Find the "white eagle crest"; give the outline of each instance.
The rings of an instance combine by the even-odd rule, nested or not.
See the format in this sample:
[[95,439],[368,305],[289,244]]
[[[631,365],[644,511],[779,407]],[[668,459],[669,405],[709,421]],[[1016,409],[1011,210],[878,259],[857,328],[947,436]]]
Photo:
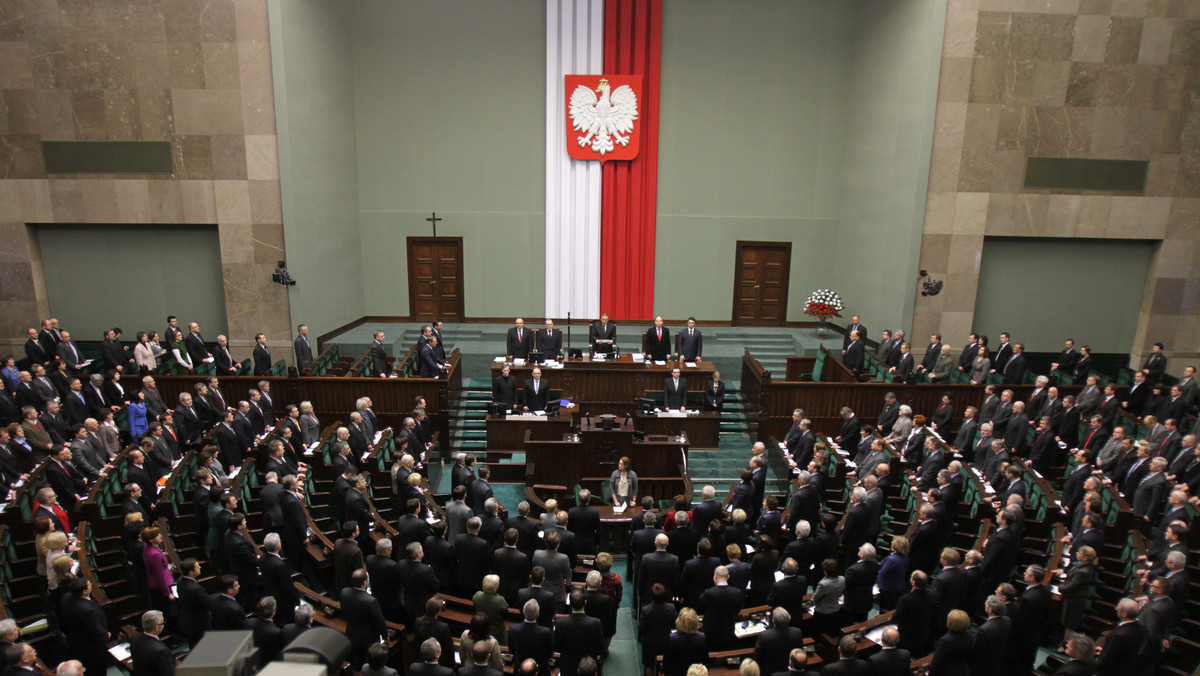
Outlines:
[[570,115],[574,129],[585,134],[576,138],[581,147],[591,145],[593,151],[603,155],[614,150],[614,141],[626,147],[629,142],[634,120],[638,119],[637,96],[628,85],[622,85],[610,93],[610,86],[607,79],[601,79],[596,92],[580,84],[570,96]]

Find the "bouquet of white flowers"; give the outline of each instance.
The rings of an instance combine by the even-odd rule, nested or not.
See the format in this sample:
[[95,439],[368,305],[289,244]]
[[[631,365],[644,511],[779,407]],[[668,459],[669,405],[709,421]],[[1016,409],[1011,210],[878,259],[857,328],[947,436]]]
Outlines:
[[840,312],[843,307],[841,299],[836,292],[826,289],[821,289],[812,293],[806,302],[805,309],[806,314],[826,321],[831,317],[841,317]]

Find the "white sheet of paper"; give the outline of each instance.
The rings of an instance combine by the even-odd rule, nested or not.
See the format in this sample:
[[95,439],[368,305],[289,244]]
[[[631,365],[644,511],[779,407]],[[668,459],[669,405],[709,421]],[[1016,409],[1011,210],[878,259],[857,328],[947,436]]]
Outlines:
[[109,652],[116,661],[121,662],[131,658],[130,644],[127,641],[113,645],[109,650]]
[[513,365],[517,366],[521,366],[525,365],[525,359],[523,359],[515,358],[513,361]]
[[688,368],[695,368],[697,367],[697,363],[695,362],[685,362],[685,366]]
[[631,354],[633,361],[644,361],[645,357],[644,353],[636,352]]
[[654,360],[654,364],[658,366],[664,366],[666,365],[666,361],[658,360]]
[[619,505],[613,507],[613,511],[614,515],[619,515],[624,513],[627,509],[627,505]]

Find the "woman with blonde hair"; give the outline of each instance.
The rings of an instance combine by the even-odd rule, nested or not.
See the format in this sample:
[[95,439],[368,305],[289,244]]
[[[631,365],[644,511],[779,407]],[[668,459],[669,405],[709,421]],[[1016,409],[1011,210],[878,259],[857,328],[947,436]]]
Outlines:
[[1064,629],[1064,641],[1068,642],[1077,634],[1083,632],[1083,623],[1087,600],[1095,574],[1095,564],[1098,557],[1094,548],[1084,545],[1076,551],[1076,560],[1064,571],[1060,569],[1052,571],[1056,576],[1065,572],[1066,578],[1059,586],[1062,599],[1062,611],[1061,622]]
[[706,637],[700,630],[700,619],[696,611],[689,607],[684,607],[679,612],[675,622],[676,629],[670,635],[667,647],[663,657],[663,676],[686,676],[689,672],[689,668],[698,656],[706,656],[708,652]]
[[311,401],[302,401],[299,406],[300,415],[299,418],[299,423],[301,431],[301,441],[306,448],[319,441],[320,435],[320,423],[314,412]]
[[42,545],[46,553],[44,558],[48,589],[52,591],[58,588],[60,581],[53,567],[53,563],[59,556],[68,556],[72,553],[78,551],[78,547],[70,544],[66,533],[59,531],[54,531],[47,534]]
[[906,537],[897,535],[893,537],[891,542],[892,552],[881,562],[876,581],[880,594],[880,613],[895,609],[901,595],[906,591],[910,543]]
[[501,645],[508,645],[508,634],[505,622],[508,606],[506,599],[498,593],[500,582],[499,575],[489,574],[482,579],[481,590],[473,594],[472,601],[476,612],[487,614],[493,628],[492,634]]
[[969,676],[973,646],[973,639],[969,631],[971,624],[968,614],[964,610],[955,609],[950,612],[946,621],[948,631],[936,641],[933,658],[928,671],[929,676]]

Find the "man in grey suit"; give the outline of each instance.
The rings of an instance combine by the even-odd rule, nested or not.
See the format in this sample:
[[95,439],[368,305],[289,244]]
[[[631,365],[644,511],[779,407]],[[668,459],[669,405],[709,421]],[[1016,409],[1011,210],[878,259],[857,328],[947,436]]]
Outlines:
[[1079,409],[1081,419],[1087,420],[1098,411],[1103,397],[1101,389],[1099,385],[1097,376],[1093,375],[1087,378],[1087,384],[1076,398],[1075,407]]
[[1155,520],[1155,515],[1164,503],[1169,485],[1165,475],[1168,462],[1166,458],[1156,457],[1150,461],[1150,470],[1140,481],[1137,486],[1132,492],[1132,510],[1135,516],[1144,520],[1146,530]]
[[309,327],[305,324],[300,324],[297,328],[297,336],[294,341],[294,348],[296,367],[297,371],[302,373],[313,361],[313,355],[311,346],[308,339]]
[[558,551],[562,536],[557,532],[550,532],[545,537],[546,549],[535,551],[531,565],[545,569],[544,587],[553,593],[557,604],[561,608],[565,607],[566,587],[571,581],[571,568],[569,558]]

